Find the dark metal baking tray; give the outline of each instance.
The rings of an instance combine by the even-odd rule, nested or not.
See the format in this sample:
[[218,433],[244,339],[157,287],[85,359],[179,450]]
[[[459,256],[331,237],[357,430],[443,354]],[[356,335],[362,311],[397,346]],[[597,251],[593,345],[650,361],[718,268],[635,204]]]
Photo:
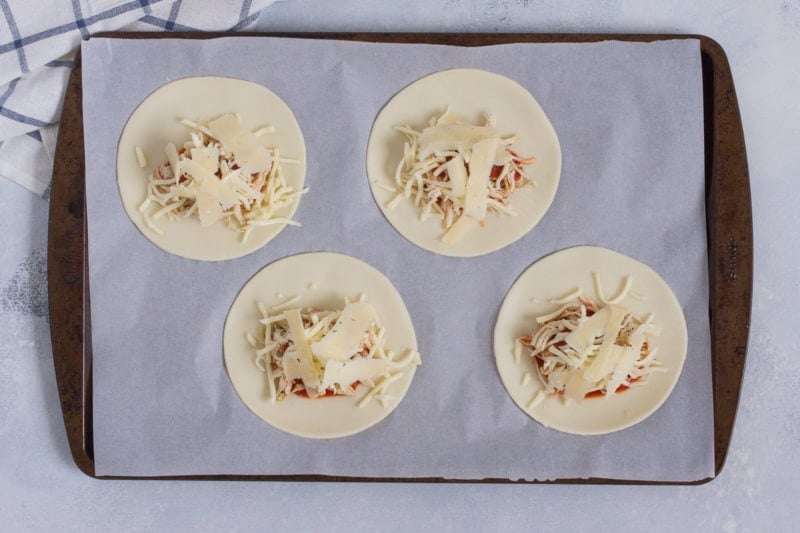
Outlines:
[[[132,39],[175,38],[198,39],[237,36],[270,36],[382,42],[443,44],[462,46],[475,46],[524,42],[539,43],[585,43],[609,40],[648,42],[663,40],[694,38],[700,41],[704,97],[706,206],[714,420],[715,450],[715,477],[724,466],[734,425],[746,357],[750,321],[753,263],[752,218],[748,167],[740,114],[729,63],[721,46],[709,37],[698,35],[598,34],[474,34],[368,33],[256,33],[124,33],[98,36]],[[50,203],[48,246],[48,286],[53,356],[63,418],[73,459],[80,470],[91,477],[113,478],[95,475],[92,418],[92,357],[85,191],[85,170],[82,100],[81,58],[77,55],[66,92],[56,152]],[[203,475],[178,477],[182,479],[259,480],[465,482],[527,482],[498,479],[453,480],[440,478],[369,478],[311,475],[274,476]],[[651,482],[590,478],[586,479],[556,479],[552,483],[676,484],[672,482]],[[715,478],[710,478],[677,484],[702,484]]]

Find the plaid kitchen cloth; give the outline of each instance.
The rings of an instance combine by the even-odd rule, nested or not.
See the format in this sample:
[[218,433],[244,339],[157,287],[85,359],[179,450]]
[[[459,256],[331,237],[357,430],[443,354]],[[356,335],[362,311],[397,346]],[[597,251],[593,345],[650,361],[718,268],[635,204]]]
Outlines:
[[0,129],[0,176],[11,180],[39,195],[45,194],[51,179],[57,128],[63,97],[75,52],[81,41],[100,31],[233,31],[245,29],[255,23],[261,10],[276,0],[0,0]]

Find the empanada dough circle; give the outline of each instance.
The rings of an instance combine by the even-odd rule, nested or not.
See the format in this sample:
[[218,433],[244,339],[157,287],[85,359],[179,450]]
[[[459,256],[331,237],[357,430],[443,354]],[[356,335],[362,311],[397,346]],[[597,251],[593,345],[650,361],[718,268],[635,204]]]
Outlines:
[[[468,257],[483,255],[500,249],[520,239],[540,221],[555,197],[561,173],[561,150],[555,130],[539,104],[525,88],[504,76],[477,69],[452,69],[431,74],[409,85],[392,98],[379,113],[372,128],[367,151],[367,174],[373,197],[386,218],[402,236],[419,247],[445,256]],[[420,131],[427,126],[430,117],[442,114],[448,106],[455,113],[472,124],[482,124],[486,113],[496,117],[498,131],[503,135],[517,134],[518,140],[513,149],[520,155],[537,157],[537,161],[525,169],[538,186],[519,190],[512,196],[511,207],[519,213],[517,217],[487,212],[484,228],[476,227],[454,244],[446,244],[440,240],[444,232],[440,218],[430,218],[422,223],[419,211],[410,200],[404,199],[391,210],[385,206],[396,194],[379,187],[376,183],[393,185],[396,167],[402,156],[405,136],[393,128],[398,125],[408,125]]]
[[[198,219],[194,217],[172,221],[163,216],[156,223],[165,235],[159,235],[147,226],[139,207],[145,198],[147,178],[166,159],[164,148],[169,141],[179,147],[189,139],[190,128],[180,123],[181,119],[210,120],[227,113],[240,113],[244,126],[254,130],[267,125],[274,126],[276,132],[260,136],[266,146],[278,148],[282,157],[298,160],[300,163],[283,163],[281,167],[287,184],[297,189],[303,188],[306,170],[306,156],[304,139],[298,123],[289,107],[272,91],[256,83],[232,78],[205,76],[185,78],[164,85],[145,98],[131,115],[122,132],[117,153],[117,176],[120,195],[127,214],[143,235],[160,248],[175,255],[197,260],[216,261],[237,258],[260,249],[279,233],[286,225],[278,224],[254,228],[245,243],[241,243],[241,234],[220,221],[209,227],[201,227]],[[291,218],[298,206],[296,202],[277,211],[275,216]],[[140,168],[135,152],[135,146],[141,147],[149,162],[145,168]]]
[[354,396],[328,397],[314,400],[292,396],[272,404],[269,400],[266,377],[254,364],[255,351],[246,339],[247,332],[254,334],[258,328],[260,316],[257,305],[259,300],[269,307],[290,296],[301,296],[297,306],[336,309],[344,307],[344,296],[355,300],[362,292],[375,308],[385,329],[386,348],[399,353],[407,349],[417,349],[417,342],[411,318],[399,293],[388,279],[375,268],[357,259],[342,254],[319,252],[295,255],[274,262],[263,268],[246,283],[232,304],[225,323],[223,341],[225,366],[234,388],[242,402],[255,414],[273,427],[297,436],[311,438],[336,438],[358,433],[380,422],[395,409],[407,392],[416,370],[414,365],[405,368],[403,377],[389,386],[386,393],[395,398],[385,408],[374,399],[361,408],[356,405],[368,389],[362,385]]
[[[624,255],[604,248],[592,246],[578,246],[554,253],[534,263],[517,279],[508,292],[500,309],[494,331],[494,350],[497,368],[504,386],[515,403],[527,414],[544,426],[564,432],[581,435],[603,434],[625,429],[647,418],[665,402],[679,378],[686,355],[688,338],[685,318],[678,300],[666,282],[650,267]],[[536,332],[535,317],[555,310],[557,306],[549,303],[550,299],[561,297],[580,286],[584,295],[597,299],[592,276],[593,271],[599,274],[607,298],[618,292],[626,274],[633,277],[632,291],[645,297],[643,301],[629,296],[619,303],[641,317],[652,312],[654,323],[661,326],[661,334],[653,339],[658,349],[657,358],[667,367],[667,372],[650,374],[646,383],[609,398],[594,398],[566,405],[559,398],[547,398],[532,409],[527,407],[541,387],[533,361],[524,355],[518,364],[514,362],[514,342],[517,337]],[[533,377],[526,386],[521,383],[526,371]]]

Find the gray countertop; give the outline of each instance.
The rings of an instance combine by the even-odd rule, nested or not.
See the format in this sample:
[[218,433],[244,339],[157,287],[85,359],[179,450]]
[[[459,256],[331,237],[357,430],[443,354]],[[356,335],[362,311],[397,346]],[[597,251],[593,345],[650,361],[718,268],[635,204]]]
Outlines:
[[0,317],[4,326],[0,351],[0,523],[18,530],[244,530],[248,529],[405,530],[427,527],[475,530],[541,530],[626,529],[743,531],[767,528],[791,530],[792,505],[799,497],[800,465],[794,449],[800,444],[799,371],[789,363],[800,354],[796,306],[800,265],[800,240],[789,224],[800,197],[797,187],[800,105],[794,95],[800,83],[800,3],[779,1],[637,2],[632,0],[560,2],[556,0],[449,0],[363,1],[289,0],[265,9],[257,28],[270,31],[597,32],[706,34],[718,41],[727,52],[737,89],[749,157],[754,214],[755,278],[751,334],[741,402],[727,463],[721,475],[709,484],[693,487],[440,484],[270,483],[143,481],[96,481],[81,474],[70,457],[58,403],[49,337],[46,289],[47,201],[0,179],[2,254],[0,261]]

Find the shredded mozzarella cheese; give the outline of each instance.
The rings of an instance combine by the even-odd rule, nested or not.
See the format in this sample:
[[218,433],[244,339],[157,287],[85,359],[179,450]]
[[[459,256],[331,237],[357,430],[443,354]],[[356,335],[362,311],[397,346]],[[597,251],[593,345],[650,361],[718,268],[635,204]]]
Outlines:
[[145,168],[148,163],[147,159],[141,147],[137,145],[135,148],[135,154],[140,168]]

